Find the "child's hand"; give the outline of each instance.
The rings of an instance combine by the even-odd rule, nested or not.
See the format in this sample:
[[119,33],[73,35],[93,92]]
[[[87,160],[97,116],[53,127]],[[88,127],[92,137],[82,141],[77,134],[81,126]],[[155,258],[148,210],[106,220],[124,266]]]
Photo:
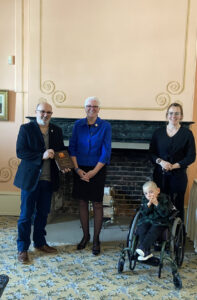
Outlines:
[[153,199],[152,197],[151,203],[156,206],[158,205],[158,201],[156,197],[154,197]]
[[153,204],[152,203],[150,200],[147,204],[148,208],[149,207]]
[[149,208],[152,204],[157,206],[158,205],[158,201],[156,197],[152,196],[151,197],[150,196],[148,200],[150,201],[147,203],[147,205]]

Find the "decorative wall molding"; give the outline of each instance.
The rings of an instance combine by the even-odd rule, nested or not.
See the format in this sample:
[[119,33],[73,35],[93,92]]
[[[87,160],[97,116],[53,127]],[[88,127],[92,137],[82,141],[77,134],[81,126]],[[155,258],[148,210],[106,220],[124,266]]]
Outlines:
[[2,183],[10,181],[13,175],[13,170],[16,170],[19,164],[20,160],[18,158],[14,157],[13,157],[8,160],[8,165],[9,165],[8,167],[4,167],[0,169],[0,182]]
[[51,80],[48,80],[44,81],[40,86],[42,87],[40,88],[41,90],[44,94],[49,94],[53,93],[55,89],[55,85],[53,81]]
[[12,177],[12,172],[11,168],[7,167],[4,167],[0,169],[0,182],[6,182],[10,181],[10,180]]
[[[183,68],[182,81],[181,83],[175,80],[168,82],[166,86],[166,92],[162,92],[155,96],[155,101],[158,106],[152,107],[130,107],[132,106],[126,107],[121,106],[119,107],[114,107],[102,106],[102,109],[107,110],[137,110],[141,111],[143,110],[160,111],[164,111],[168,106],[171,102],[171,95],[180,95],[184,91],[185,87],[186,68],[187,60],[187,50],[189,21],[190,11],[190,4],[191,0],[187,0],[186,21],[185,32],[184,43],[184,47]],[[66,100],[66,92],[60,90],[56,90],[56,86],[53,80],[47,80],[43,81],[42,68],[42,46],[43,24],[43,0],[40,0],[40,91],[45,94],[50,95],[47,101],[53,102],[56,107],[61,108],[66,108],[81,109],[84,107],[82,106],[69,105],[69,103],[65,104]]]
[[180,83],[176,81],[172,81],[168,83],[166,88],[169,93],[174,95],[181,94],[183,92],[185,84],[185,74],[184,77],[182,87]]

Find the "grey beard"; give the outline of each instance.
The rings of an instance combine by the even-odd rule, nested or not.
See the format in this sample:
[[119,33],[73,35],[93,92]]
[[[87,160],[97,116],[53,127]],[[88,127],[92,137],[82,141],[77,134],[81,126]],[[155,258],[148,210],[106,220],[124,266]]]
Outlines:
[[40,125],[44,125],[42,126],[47,125],[49,124],[49,121],[47,120],[45,121],[41,119],[38,120],[37,118],[37,123]]

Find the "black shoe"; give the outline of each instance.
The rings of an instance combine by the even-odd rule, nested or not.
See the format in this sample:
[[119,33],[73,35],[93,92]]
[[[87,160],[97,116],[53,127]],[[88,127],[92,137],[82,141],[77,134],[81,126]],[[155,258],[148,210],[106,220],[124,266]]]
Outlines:
[[154,245],[154,251],[161,251],[162,246],[161,245],[161,244],[156,242]]
[[9,277],[6,275],[2,274],[1,276],[0,274],[0,299],[6,286],[9,280]]
[[93,242],[92,253],[93,255],[97,255],[100,254],[100,241],[95,241],[97,242]]
[[88,235],[88,238],[83,237],[79,244],[77,246],[77,250],[81,250],[85,248],[87,244],[90,240],[90,235]]

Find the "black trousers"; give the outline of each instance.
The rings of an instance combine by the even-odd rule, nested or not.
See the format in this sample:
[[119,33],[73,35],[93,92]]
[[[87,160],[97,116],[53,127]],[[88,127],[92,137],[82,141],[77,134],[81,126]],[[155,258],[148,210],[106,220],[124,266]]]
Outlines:
[[139,247],[146,250],[149,250],[154,242],[160,237],[163,231],[166,227],[166,226],[155,225],[147,222],[148,223],[144,223],[138,226],[137,229],[136,233],[139,237]]

